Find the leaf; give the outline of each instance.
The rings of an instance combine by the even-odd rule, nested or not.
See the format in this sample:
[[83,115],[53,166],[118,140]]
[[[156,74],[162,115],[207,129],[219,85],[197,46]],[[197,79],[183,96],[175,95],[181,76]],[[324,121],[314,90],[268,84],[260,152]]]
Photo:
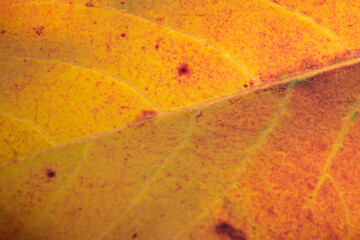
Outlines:
[[143,1],[82,0],[52,1],[28,1],[8,0],[0,3],[0,77],[0,234],[7,239],[229,239],[233,240],[256,239],[356,239],[360,237],[359,167],[360,125],[357,116],[360,109],[359,19],[355,17],[360,9],[358,2],[288,1]]

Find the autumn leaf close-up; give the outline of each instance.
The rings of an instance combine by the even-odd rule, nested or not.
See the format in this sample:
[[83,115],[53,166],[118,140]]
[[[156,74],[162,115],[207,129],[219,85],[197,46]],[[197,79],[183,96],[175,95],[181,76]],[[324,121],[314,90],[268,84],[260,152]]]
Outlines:
[[0,0],[0,240],[302,240],[360,240],[360,0]]

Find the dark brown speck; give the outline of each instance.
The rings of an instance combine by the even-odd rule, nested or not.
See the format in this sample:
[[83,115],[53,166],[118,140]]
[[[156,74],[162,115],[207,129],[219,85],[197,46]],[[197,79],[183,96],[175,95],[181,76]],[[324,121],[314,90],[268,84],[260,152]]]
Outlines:
[[46,172],[46,176],[50,178],[54,178],[56,176],[56,172],[54,170],[50,169],[49,168]]
[[177,68],[179,76],[187,75],[189,72],[189,68],[187,63],[184,63],[182,64]]

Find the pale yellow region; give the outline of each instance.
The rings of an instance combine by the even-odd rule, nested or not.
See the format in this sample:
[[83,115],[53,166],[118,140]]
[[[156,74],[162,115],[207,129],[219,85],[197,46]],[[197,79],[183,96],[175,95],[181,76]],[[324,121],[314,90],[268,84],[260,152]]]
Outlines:
[[[134,127],[106,136],[98,138],[91,143],[86,157],[68,189],[58,198],[52,208],[48,210],[44,218],[37,222],[32,232],[26,237],[30,239],[79,239],[100,239],[101,236],[110,237],[117,233],[117,239],[130,239],[142,224],[130,208],[133,202],[152,180],[157,172],[184,139],[193,119],[193,113],[185,113],[158,120],[139,127]],[[115,227],[106,232],[113,223],[118,221],[127,223]],[[138,237],[144,237],[144,232],[138,232]],[[151,232],[151,228],[146,230]]]
[[249,73],[229,56],[199,39],[159,25],[137,16],[120,11],[90,7],[85,4],[71,4],[56,2],[49,3],[30,4],[8,8],[2,15],[3,21],[0,28],[10,33],[16,34],[26,45],[32,57],[55,60],[73,63],[100,70],[120,78],[132,85],[144,94],[163,110],[173,109],[186,106],[232,93],[251,86]]
[[211,44],[227,52],[235,59],[244,65],[249,71],[262,80],[276,79],[285,73],[295,73],[334,62],[337,57],[345,57],[347,52],[343,45],[335,38],[319,26],[305,18],[279,6],[271,1],[263,0],[249,0],[213,1],[204,0],[194,1],[190,0],[180,1],[164,0],[160,1],[142,0],[125,0],[123,5],[119,1],[111,0],[99,0],[100,5],[119,8],[167,26],[187,33],[195,37],[204,39]]
[[29,123],[17,118],[1,114],[0,112],[0,167],[7,164],[20,159],[34,153],[42,151],[54,145],[54,144],[50,138],[38,129],[33,126]]
[[[154,107],[134,89],[114,78],[92,70],[59,62],[29,60],[25,62],[4,64],[1,70],[8,73],[7,78],[0,82],[0,111],[22,118],[47,134],[57,143],[64,142],[120,127],[144,118],[143,111],[154,111]],[[14,69],[15,63],[19,68],[23,67],[22,71],[11,74],[6,69]]]
[[360,1],[356,0],[349,0],[345,1],[331,0],[324,1],[314,0],[277,0],[278,3],[312,18],[321,25],[327,28],[335,35],[346,45],[353,50],[360,51],[360,39],[359,37],[360,33]]
[[0,217],[0,232],[1,236],[6,236],[6,239],[19,239],[21,235],[31,228],[32,224],[43,214],[57,195],[68,179],[74,172],[82,156],[84,148],[84,144],[77,144],[59,149],[55,149],[13,165],[0,169]]

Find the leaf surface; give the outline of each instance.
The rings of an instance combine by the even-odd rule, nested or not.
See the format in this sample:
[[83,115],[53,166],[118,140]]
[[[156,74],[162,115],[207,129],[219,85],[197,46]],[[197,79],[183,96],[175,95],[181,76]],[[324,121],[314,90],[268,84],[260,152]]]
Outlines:
[[0,2],[0,234],[7,239],[228,239],[233,240],[256,239],[358,239],[360,235],[359,171],[360,145],[360,75],[358,31],[360,22],[352,17],[360,10],[359,3],[348,1],[340,6],[337,2],[305,1],[294,2],[286,1],[113,1],[109,0],[79,1],[11,1]]

